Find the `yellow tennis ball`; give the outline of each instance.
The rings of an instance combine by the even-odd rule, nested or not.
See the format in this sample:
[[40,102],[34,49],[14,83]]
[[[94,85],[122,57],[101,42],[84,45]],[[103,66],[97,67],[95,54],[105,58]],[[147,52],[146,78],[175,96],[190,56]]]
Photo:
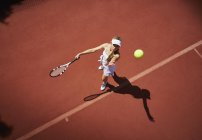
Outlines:
[[138,49],[134,51],[134,57],[137,58],[141,58],[145,55],[144,54],[143,50],[139,49]]

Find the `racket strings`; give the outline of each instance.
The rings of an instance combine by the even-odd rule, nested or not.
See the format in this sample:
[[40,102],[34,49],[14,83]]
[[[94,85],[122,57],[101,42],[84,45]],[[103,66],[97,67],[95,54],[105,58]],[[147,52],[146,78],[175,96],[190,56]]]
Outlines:
[[58,67],[54,69],[50,72],[50,76],[55,77],[61,75],[65,72],[66,68],[65,66],[62,66]]
[[79,59],[75,58],[73,60],[68,63],[65,64],[55,68],[56,69],[52,69],[49,74],[51,77],[57,77],[63,74],[69,66],[71,64],[77,60]]

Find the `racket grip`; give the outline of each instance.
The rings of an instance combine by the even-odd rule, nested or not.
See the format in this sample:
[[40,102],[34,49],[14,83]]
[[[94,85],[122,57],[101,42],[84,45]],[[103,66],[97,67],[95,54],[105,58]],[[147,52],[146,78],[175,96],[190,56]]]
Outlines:
[[78,58],[74,58],[72,61],[66,64],[62,65],[63,66],[67,67],[68,66],[77,60],[78,60]]
[[73,63],[74,62],[80,58],[74,58],[69,64]]
[[69,63],[63,65],[61,65],[65,67],[69,65]]

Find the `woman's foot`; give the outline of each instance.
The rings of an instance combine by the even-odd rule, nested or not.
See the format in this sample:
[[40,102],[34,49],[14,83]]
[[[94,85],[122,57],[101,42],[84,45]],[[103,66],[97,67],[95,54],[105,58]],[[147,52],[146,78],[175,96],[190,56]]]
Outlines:
[[103,82],[100,88],[101,91],[105,90],[107,85],[107,82]]

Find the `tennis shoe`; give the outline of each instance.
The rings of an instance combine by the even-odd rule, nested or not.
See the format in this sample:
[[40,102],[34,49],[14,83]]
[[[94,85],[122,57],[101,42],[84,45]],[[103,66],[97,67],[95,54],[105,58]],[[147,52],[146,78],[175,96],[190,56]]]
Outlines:
[[100,88],[101,91],[105,90],[107,85],[107,82],[103,82]]
[[102,65],[98,67],[99,70],[103,70],[104,69],[104,65],[103,67]]

